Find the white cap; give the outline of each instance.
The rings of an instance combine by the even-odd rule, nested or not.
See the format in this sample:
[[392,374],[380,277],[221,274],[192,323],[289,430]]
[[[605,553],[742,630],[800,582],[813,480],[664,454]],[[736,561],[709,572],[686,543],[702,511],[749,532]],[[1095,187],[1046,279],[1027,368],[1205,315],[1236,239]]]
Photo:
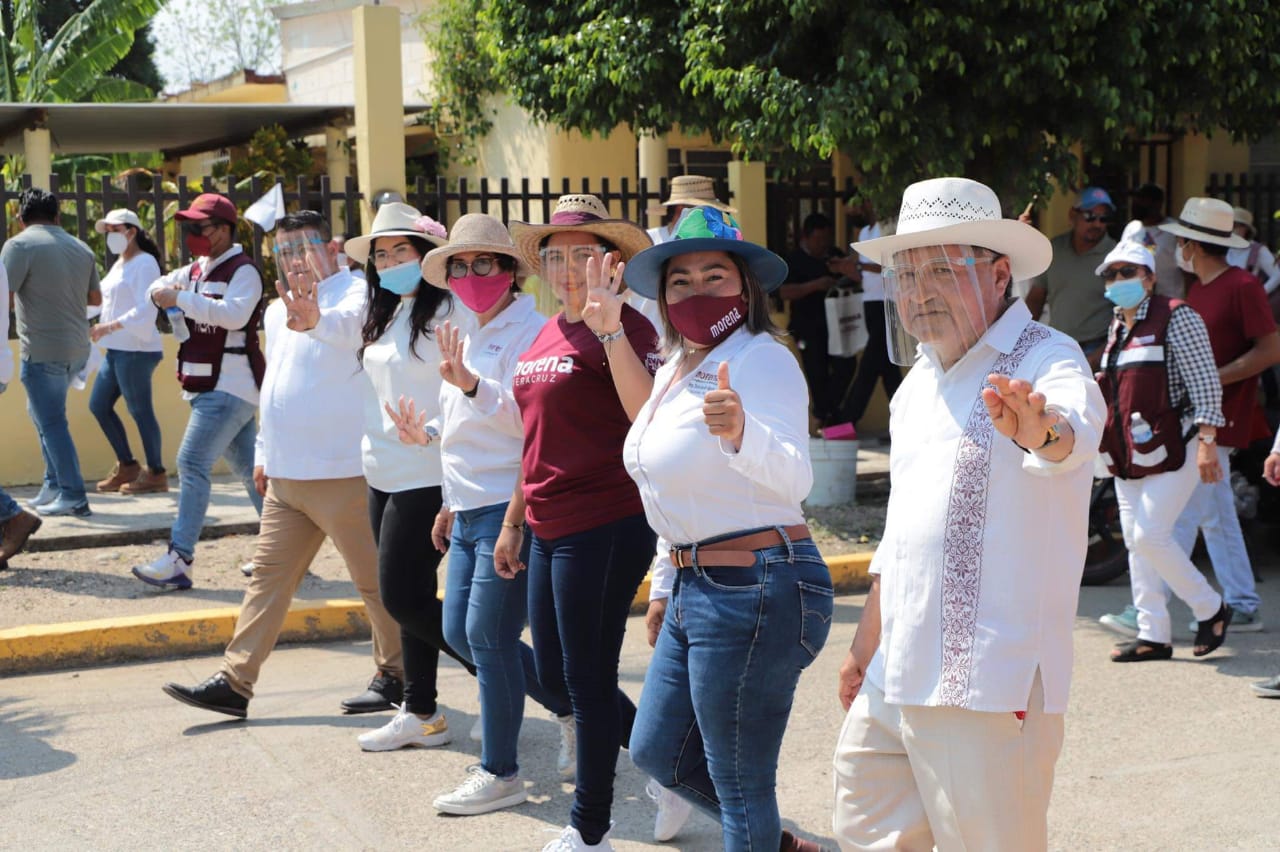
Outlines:
[[109,211],[104,218],[95,221],[95,229],[99,234],[106,233],[108,225],[130,225],[140,230],[144,229],[136,214],[130,210],[121,208]]
[[1107,255],[1103,262],[1096,268],[1095,275],[1101,276],[1104,270],[1113,263],[1130,263],[1146,267],[1151,272],[1155,273],[1155,262],[1153,253],[1146,245],[1135,240],[1124,240],[1116,245]]

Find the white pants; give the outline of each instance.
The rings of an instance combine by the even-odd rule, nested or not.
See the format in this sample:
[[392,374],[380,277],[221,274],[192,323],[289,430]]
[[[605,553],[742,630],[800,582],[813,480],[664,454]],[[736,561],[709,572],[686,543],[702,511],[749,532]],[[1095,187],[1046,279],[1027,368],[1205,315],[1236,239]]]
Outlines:
[[1191,561],[1174,536],[1175,524],[1200,480],[1193,439],[1183,468],[1135,480],[1115,479],[1115,486],[1125,544],[1129,551],[1129,565],[1134,604],[1138,611],[1139,638],[1165,644],[1172,642],[1172,629],[1167,604],[1170,589],[1189,605],[1197,621],[1212,618],[1219,610],[1222,599]]
[[1062,746],[1064,728],[1063,715],[1043,712],[1043,687],[1037,671],[1024,723],[1012,713],[886,704],[882,691],[865,682],[844,721],[834,758],[835,807],[833,826],[841,850],[963,850],[1034,852],[1048,847],[1047,816],[1055,764]]

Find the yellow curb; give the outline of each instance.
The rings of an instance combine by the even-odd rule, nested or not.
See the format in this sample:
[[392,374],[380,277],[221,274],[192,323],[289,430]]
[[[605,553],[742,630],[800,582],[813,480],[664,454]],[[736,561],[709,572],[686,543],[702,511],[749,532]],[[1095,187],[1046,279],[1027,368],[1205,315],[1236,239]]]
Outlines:
[[[232,636],[239,611],[236,607],[221,608],[48,625],[36,625],[0,630],[0,675],[157,657],[168,657],[221,650]],[[370,631],[362,600],[330,600],[296,606],[289,611],[280,638],[280,642],[312,642],[369,637]]]
[[[221,651],[231,638],[239,612],[238,606],[47,625],[36,625],[0,630],[0,676],[70,667],[97,665],[131,660]],[[367,638],[371,633],[363,601],[338,599],[295,605],[288,613],[279,642],[314,642]],[[864,591],[869,585],[868,568],[874,553],[866,552],[826,558],[836,593]],[[647,575],[638,589],[631,612],[642,613],[647,610],[650,580]]]

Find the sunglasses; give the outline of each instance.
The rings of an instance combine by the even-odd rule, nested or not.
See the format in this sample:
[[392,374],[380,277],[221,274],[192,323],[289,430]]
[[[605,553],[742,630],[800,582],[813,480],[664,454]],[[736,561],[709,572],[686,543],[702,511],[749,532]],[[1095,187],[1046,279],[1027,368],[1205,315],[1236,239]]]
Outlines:
[[197,236],[201,236],[212,230],[216,229],[217,225],[209,222],[192,222],[182,224],[182,229],[185,234]]
[[460,259],[450,259],[447,266],[447,273],[449,278],[457,279],[466,278],[469,272],[479,277],[489,276],[498,266],[497,258],[487,256],[482,256],[473,259],[470,264]]
[[1126,265],[1116,268],[1111,268],[1104,270],[1101,277],[1106,281],[1113,281],[1118,279],[1127,280],[1138,276],[1141,269],[1146,268],[1134,265]]
[[1109,214],[1081,213],[1081,216],[1085,222],[1090,223],[1098,222],[1109,223],[1113,222],[1113,217]]

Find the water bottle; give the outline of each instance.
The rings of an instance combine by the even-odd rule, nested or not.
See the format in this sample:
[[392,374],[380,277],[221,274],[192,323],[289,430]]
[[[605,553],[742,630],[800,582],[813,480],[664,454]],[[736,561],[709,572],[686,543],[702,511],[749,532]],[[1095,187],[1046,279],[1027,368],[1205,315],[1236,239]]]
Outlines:
[[1140,413],[1135,412],[1131,414],[1131,432],[1132,438],[1135,444],[1143,444],[1149,442],[1153,437],[1153,432],[1150,426],[1145,420]]
[[190,338],[190,333],[185,321],[185,317],[182,311],[177,306],[173,306],[166,309],[166,314],[169,320],[175,340],[179,343],[185,342]]

